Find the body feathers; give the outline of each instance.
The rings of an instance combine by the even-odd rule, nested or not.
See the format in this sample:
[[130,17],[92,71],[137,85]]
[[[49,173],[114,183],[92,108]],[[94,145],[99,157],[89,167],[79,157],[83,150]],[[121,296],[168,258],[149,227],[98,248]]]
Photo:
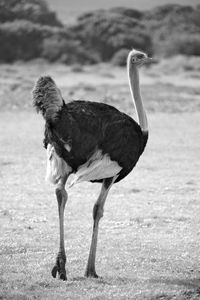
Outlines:
[[[46,121],[44,144],[46,149],[50,144],[56,154],[56,162],[58,157],[66,163],[60,163],[69,174],[76,174],[75,181],[79,182],[82,175],[82,180],[97,182],[101,182],[103,179],[117,175],[118,176],[115,182],[119,181],[127,175],[134,167],[143,151],[147,141],[148,133],[143,133],[140,127],[132,118],[116,109],[112,106],[102,103],[83,101],[73,101],[65,104],[59,91],[52,79],[49,77],[43,77],[39,79],[33,92],[34,105],[38,111],[41,111]],[[65,171],[61,170],[60,175]],[[55,183],[56,179],[51,181]]]

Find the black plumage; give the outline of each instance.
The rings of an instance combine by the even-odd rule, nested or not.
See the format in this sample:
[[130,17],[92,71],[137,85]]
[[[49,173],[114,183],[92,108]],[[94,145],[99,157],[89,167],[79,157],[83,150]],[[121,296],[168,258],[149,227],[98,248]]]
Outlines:
[[[139,125],[129,116],[121,112],[114,107],[103,103],[84,101],[73,101],[66,104],[63,101],[63,107],[58,113],[55,121],[47,121],[45,127],[45,135],[44,144],[45,149],[49,143],[54,146],[58,155],[66,161],[68,165],[72,167],[72,172],[76,172],[79,167],[88,161],[92,155],[97,149],[102,150],[102,154],[109,154],[111,160],[116,161],[122,168],[115,182],[117,182],[124,178],[134,167],[143,151],[147,141],[148,133],[143,133]],[[70,145],[71,151],[69,151],[63,146],[66,144]],[[101,182],[104,178],[101,180],[96,180]]]

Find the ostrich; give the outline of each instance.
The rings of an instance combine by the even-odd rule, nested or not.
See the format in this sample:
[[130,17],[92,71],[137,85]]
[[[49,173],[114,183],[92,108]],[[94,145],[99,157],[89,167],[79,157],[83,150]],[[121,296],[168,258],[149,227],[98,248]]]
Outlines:
[[93,230],[91,243],[85,276],[90,277],[98,277],[95,268],[95,261],[97,244],[99,221],[103,216],[105,200],[112,185],[127,176],[136,164],[146,145],[148,137],[148,124],[140,93],[138,67],[151,60],[145,53],[133,49],[129,54],[127,60],[127,66],[130,89],[139,121],[139,124],[126,114],[121,112],[112,106],[102,103],[83,101],[73,101],[65,104],[60,91],[55,83],[49,76],[40,77],[36,83],[32,93],[33,95],[33,104],[38,112],[41,112],[46,122],[45,124],[44,145],[47,150],[47,166],[46,179],[56,185],[55,191],[58,204],[60,239],[59,251],[57,255],[55,264],[52,270],[52,276],[55,278],[58,273],[60,279],[67,280],[65,268],[66,258],[64,243],[64,211],[68,196],[65,185],[70,187],[79,182],[85,181],[98,182],[102,183],[100,194],[93,208]]

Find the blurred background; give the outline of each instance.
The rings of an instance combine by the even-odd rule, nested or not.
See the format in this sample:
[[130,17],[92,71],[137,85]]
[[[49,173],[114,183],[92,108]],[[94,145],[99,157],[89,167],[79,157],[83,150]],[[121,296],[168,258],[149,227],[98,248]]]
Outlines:
[[9,63],[20,60],[27,61],[36,58],[43,58],[50,62],[57,61],[68,64],[78,63],[85,64],[92,64],[102,62],[108,62],[112,61],[118,64],[122,63],[119,58],[125,53],[133,47],[140,49],[159,56],[170,56],[178,54],[200,56],[200,41],[199,37],[200,23],[200,5],[198,0],[188,1],[176,1],[177,4],[168,4],[168,1],[148,1],[144,0],[140,1],[102,1],[99,4],[91,0],[84,1],[84,5],[80,5],[77,1],[53,0],[29,0],[25,1],[21,0],[0,0],[0,36],[1,42],[0,57],[0,61]]
[[[148,75],[141,83],[152,83],[153,77],[163,77],[162,75],[173,75],[165,80],[174,83],[174,74],[188,75],[194,79],[198,79],[200,66],[200,5],[198,0],[176,0],[170,4],[164,0],[160,1],[156,0],[152,1],[142,0],[138,1],[124,0],[109,1],[103,0],[99,3],[89,0],[84,0],[84,5],[80,5],[78,1],[52,0],[0,0],[0,64],[1,69],[0,82],[0,108],[11,107],[29,107],[31,102],[26,100],[33,85],[34,80],[42,73],[51,73],[63,88],[63,92],[66,97],[83,97],[87,96],[104,98],[109,97],[105,89],[98,90],[99,86],[107,82],[110,90],[110,83],[118,83],[117,78],[122,84],[127,82],[126,74],[120,71],[125,65],[128,51],[133,48],[139,49],[144,51],[154,58],[153,65],[144,73]],[[103,75],[95,81],[95,76],[99,74]],[[72,71],[69,76],[67,71]],[[150,107],[152,111],[156,107]],[[82,73],[80,79],[78,74]],[[181,79],[184,85],[184,78]],[[116,98],[112,91],[112,96]]]

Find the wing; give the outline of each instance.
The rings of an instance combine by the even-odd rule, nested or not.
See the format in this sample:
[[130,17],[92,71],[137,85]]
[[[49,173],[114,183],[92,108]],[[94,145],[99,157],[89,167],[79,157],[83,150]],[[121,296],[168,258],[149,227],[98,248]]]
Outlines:
[[[128,174],[136,163],[139,157],[140,142],[140,137],[141,131],[139,125],[128,116],[122,113],[113,107],[102,103],[89,102],[83,101],[75,101],[66,105],[61,111],[57,122],[52,126],[49,124],[46,125],[45,144],[51,143],[54,147],[58,155],[72,168],[75,173],[78,169],[80,174],[84,173],[85,179],[88,175],[88,168],[82,168],[81,173],[80,170],[81,165],[86,167],[92,156],[101,151],[101,167],[107,165],[108,169],[104,169],[106,173],[111,175],[124,169]],[[88,178],[88,180],[99,180],[101,177],[98,172],[102,172],[96,160],[96,164]],[[116,162],[114,164],[110,162]]]
[[82,101],[74,101],[63,107],[57,120],[53,125],[47,122],[46,124],[44,144],[46,148],[49,143],[53,145],[58,155],[61,157],[76,171],[79,166],[85,163],[94,152],[99,149],[99,145],[101,144],[104,137],[105,125],[107,123],[113,118],[113,111],[115,115],[118,110],[108,105],[99,103]]

